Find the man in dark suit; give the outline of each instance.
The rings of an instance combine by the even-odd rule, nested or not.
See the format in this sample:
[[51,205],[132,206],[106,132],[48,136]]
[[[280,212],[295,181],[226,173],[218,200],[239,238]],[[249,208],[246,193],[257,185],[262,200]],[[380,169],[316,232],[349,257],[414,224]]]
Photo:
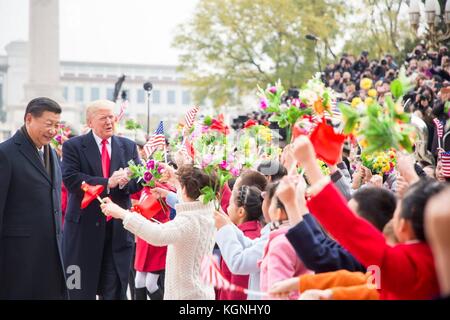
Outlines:
[[68,298],[61,250],[61,171],[55,151],[48,146],[52,138],[56,136],[60,122],[61,108],[56,102],[47,98],[36,98],[28,104],[25,114],[25,125],[10,139],[0,145],[0,299],[64,299]]
[[97,294],[102,299],[109,300],[126,299],[126,292],[134,242],[134,237],[124,229],[119,220],[107,221],[100,208],[97,200],[93,202],[84,210],[80,209],[83,193],[80,187],[83,181],[91,185],[103,185],[105,190],[101,197],[109,196],[114,202],[125,208],[131,208],[130,195],[140,190],[140,186],[133,180],[128,180],[126,171],[121,168],[127,168],[129,159],[138,164],[140,161],[135,143],[128,139],[122,137],[114,136],[114,127],[115,117],[113,111],[114,103],[104,100],[92,102],[87,108],[86,120],[88,125],[92,130],[87,134],[71,139],[64,143],[62,169],[64,183],[69,192],[68,203],[65,219],[63,242],[63,253],[66,266],[75,265],[80,266],[81,276],[81,287],[70,290],[71,299],[95,299]]

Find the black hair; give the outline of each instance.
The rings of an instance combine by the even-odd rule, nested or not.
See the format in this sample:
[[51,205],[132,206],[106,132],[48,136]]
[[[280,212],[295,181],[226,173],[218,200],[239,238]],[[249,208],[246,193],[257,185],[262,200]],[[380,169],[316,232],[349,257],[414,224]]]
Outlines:
[[215,175],[210,175],[206,173],[202,170],[192,165],[184,165],[178,169],[176,174],[181,185],[186,191],[186,195],[191,199],[196,200],[201,195],[201,191],[204,187],[208,186],[212,186],[216,185],[217,179]]
[[[271,183],[268,185],[266,190],[268,198],[272,202],[275,195],[275,193],[280,183],[278,182],[273,182],[275,183]],[[276,199],[276,204],[277,208],[281,209],[286,212],[286,210],[284,205],[277,197]]]
[[427,202],[433,196],[442,191],[446,186],[446,184],[438,182],[433,179],[426,178],[421,180],[410,187],[410,188],[405,195],[402,204],[402,208],[399,216],[411,222],[416,238],[421,241],[426,241],[424,229],[424,213]]
[[[236,188],[240,188],[240,187],[245,185],[250,186],[254,186],[258,188],[260,190],[265,190],[268,182],[265,176],[261,173],[257,171],[251,170],[247,170],[241,174],[240,179],[238,184],[236,184]],[[232,189],[231,185],[229,189]]]
[[247,221],[261,220],[263,216],[262,207],[262,202],[263,200],[261,196],[261,190],[253,186],[247,186],[245,185],[240,187],[238,191],[238,195],[235,200],[237,207],[243,207],[246,212],[247,216],[246,222]]
[[41,98],[36,98],[30,101],[27,106],[26,109],[24,117],[24,121],[25,121],[27,114],[31,114],[34,118],[38,118],[42,116],[42,114],[46,111],[51,112],[57,114],[61,114],[62,110],[59,104],[55,101],[51,99],[44,97],[39,97]]
[[258,164],[257,171],[266,176],[270,176],[271,178],[271,182],[275,182],[280,180],[285,176],[287,175],[287,170],[279,161],[275,160],[264,160],[259,165]]
[[230,190],[232,190],[237,180],[237,178],[236,177],[232,177],[227,183]]
[[354,193],[352,198],[357,202],[358,206],[357,214],[369,222],[379,230],[382,231],[387,223],[392,219],[397,203],[396,196],[390,191],[382,188],[370,187],[363,188]]

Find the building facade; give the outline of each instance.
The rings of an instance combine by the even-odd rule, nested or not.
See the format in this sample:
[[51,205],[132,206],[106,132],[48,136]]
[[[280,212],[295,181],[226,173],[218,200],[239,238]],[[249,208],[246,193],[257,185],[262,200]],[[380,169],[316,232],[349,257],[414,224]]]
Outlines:
[[[107,99],[112,100],[116,81],[124,74],[126,78],[121,89],[126,92],[129,104],[124,116],[139,122],[145,129],[147,124],[147,93],[143,88],[144,83],[149,81],[154,85],[150,97],[150,129],[154,130],[159,120],[164,120],[168,129],[183,119],[185,113],[193,104],[190,88],[183,85],[183,79],[181,74],[177,72],[176,66],[160,65],[150,65],[90,62],[60,61],[60,81],[62,101],[57,101],[62,105],[64,121],[64,108],[75,109],[80,123],[69,123],[77,131],[83,129],[85,122],[85,107],[88,102],[99,99]],[[25,88],[28,77],[28,43],[16,41],[5,46],[6,56],[0,56],[0,141],[10,137],[23,123],[23,113],[28,102],[25,95]],[[119,112],[119,108],[121,95],[119,94],[116,111]]]

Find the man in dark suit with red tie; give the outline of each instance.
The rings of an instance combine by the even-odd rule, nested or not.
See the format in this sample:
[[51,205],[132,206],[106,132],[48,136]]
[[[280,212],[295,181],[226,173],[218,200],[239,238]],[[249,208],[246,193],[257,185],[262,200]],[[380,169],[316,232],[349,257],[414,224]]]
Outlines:
[[126,168],[128,161],[132,160],[136,163],[140,162],[136,145],[133,141],[114,135],[115,116],[113,111],[115,103],[105,100],[100,100],[92,103],[87,107],[86,116],[87,124],[92,130],[87,134],[71,139],[63,144],[62,178],[69,192],[68,203],[65,219],[63,239],[63,255],[66,266],[78,266],[81,273],[81,282],[77,285],[69,286],[70,299],[95,299],[97,294],[103,300],[125,300],[134,243],[134,237],[127,231],[123,227],[119,220],[112,220],[108,221],[101,211],[98,201],[93,202],[85,209],[80,208],[83,195],[81,185],[83,181],[91,185],[103,185],[105,190],[101,197],[110,197],[114,202],[127,209],[131,207],[130,195],[140,190],[140,185],[134,180],[128,180]]
[[0,299],[68,299],[68,293],[66,288],[65,273],[61,250],[61,172],[56,152],[48,145],[58,132],[60,122],[61,108],[55,101],[47,98],[36,98],[29,103],[25,112],[25,124],[12,138],[0,144]]

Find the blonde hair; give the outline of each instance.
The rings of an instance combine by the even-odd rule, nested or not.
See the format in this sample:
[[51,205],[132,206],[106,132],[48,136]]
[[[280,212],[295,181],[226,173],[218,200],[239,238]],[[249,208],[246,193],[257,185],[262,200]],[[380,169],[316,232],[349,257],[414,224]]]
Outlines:
[[113,111],[115,107],[115,103],[109,100],[97,100],[88,104],[86,108],[86,121],[88,122],[91,117],[100,109],[109,108]]

